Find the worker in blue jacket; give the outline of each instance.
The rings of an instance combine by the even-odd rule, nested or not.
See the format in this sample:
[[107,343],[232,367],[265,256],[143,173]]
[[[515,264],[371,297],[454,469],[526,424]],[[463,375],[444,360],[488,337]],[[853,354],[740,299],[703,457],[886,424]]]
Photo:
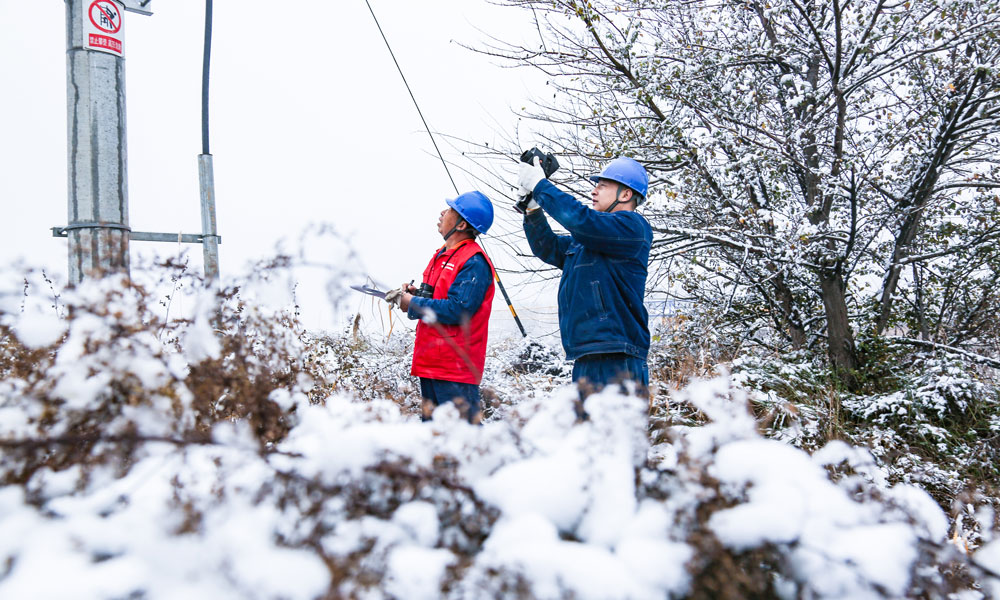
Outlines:
[[[524,217],[524,230],[533,254],[545,262],[562,270],[558,293],[558,309],[561,340],[568,359],[574,360],[573,381],[587,380],[597,388],[629,378],[646,388],[649,380],[647,358],[650,341],[648,314],[643,302],[652,237],[651,224],[635,210],[645,199],[648,189],[648,174],[642,165],[630,158],[617,158],[590,179],[595,182],[590,209],[549,182],[537,158],[532,164],[521,163],[518,180],[520,196],[532,195]],[[560,224],[570,235],[556,235],[550,227],[546,215]]]

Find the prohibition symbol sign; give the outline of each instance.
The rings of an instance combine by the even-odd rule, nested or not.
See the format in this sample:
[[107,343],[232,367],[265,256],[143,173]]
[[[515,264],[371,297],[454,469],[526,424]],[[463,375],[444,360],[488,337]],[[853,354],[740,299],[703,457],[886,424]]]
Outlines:
[[89,17],[92,24],[101,31],[111,34],[115,34],[119,32],[122,26],[121,12],[114,2],[107,0],[94,0],[89,7]]

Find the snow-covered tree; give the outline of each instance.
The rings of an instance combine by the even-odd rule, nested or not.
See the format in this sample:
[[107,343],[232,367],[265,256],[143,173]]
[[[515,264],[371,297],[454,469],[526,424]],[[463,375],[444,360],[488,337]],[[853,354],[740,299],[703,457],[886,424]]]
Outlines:
[[[939,343],[965,345],[982,340],[1000,303],[994,291],[1000,275],[1000,259],[994,243],[1000,232],[1000,169],[997,162],[1000,134],[1000,2],[955,0],[872,1],[814,0],[735,1],[731,0],[503,0],[534,12],[539,43],[529,48],[500,44],[487,51],[544,70],[555,93],[529,115],[552,125],[551,150],[581,158],[587,173],[609,157],[627,155],[638,159],[652,172],[651,197],[645,211],[656,231],[652,259],[655,285],[715,309],[721,324],[743,338],[777,348],[826,347],[831,365],[846,385],[854,387],[864,362],[855,337],[905,331]],[[571,186],[585,183],[583,170],[562,177]]]

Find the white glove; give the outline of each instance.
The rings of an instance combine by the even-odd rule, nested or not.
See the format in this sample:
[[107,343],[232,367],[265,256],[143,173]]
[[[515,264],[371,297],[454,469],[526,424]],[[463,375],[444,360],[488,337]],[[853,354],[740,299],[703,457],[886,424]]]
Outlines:
[[405,283],[404,286],[400,288],[387,291],[385,295],[384,300],[391,305],[398,305],[400,301],[405,290]]
[[[536,156],[532,164],[524,163],[520,163],[519,168],[518,182],[520,190],[518,195],[525,196],[533,191],[535,187],[545,176],[543,169],[541,168],[539,159]],[[536,203],[535,208],[538,208]]]
[[527,212],[533,212],[538,209],[542,207],[534,200],[533,194],[530,200],[527,204],[526,207]]

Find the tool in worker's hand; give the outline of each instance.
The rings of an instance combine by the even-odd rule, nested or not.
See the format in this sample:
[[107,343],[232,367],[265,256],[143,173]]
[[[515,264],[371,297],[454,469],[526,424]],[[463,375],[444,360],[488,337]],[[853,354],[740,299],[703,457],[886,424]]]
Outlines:
[[353,285],[352,284],[351,289],[358,291],[362,293],[370,295],[384,299],[387,292],[381,291],[367,286]]
[[[362,293],[384,299],[388,302],[397,304],[399,296],[414,285],[412,279],[409,285],[405,285],[400,288],[387,291],[382,291],[368,286],[360,285],[352,285],[351,288]],[[434,287],[426,283],[421,283],[420,287],[412,292],[415,297],[432,298],[434,291]]]
[[[535,158],[539,159],[539,163],[547,179],[558,170],[559,164],[555,156],[551,153],[547,154],[543,153],[538,148],[534,147],[522,153],[520,161],[532,165]],[[533,195],[529,192],[526,196],[522,197],[514,206],[515,210],[523,214],[525,213]]]

